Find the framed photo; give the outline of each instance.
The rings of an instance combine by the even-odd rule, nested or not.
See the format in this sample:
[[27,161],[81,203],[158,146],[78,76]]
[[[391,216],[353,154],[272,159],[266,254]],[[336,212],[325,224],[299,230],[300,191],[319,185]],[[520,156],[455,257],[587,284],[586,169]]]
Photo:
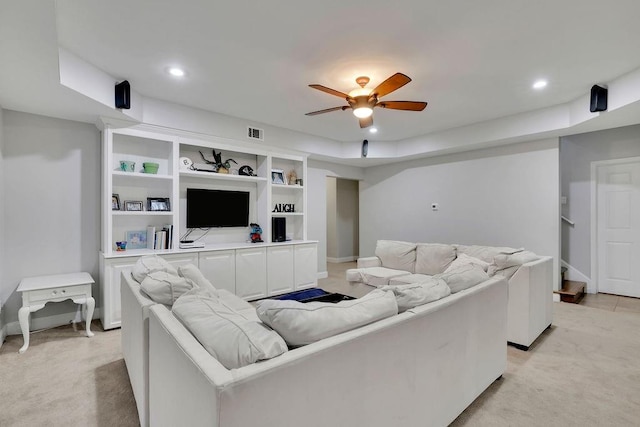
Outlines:
[[147,198],[147,211],[169,211],[171,210],[170,206],[170,202],[169,198]]
[[112,195],[112,210],[120,210],[120,202],[119,195],[114,193]]
[[125,201],[124,204],[124,210],[129,211],[143,211],[143,202],[141,201]]
[[285,184],[285,178],[284,171],[281,169],[272,169],[271,174],[272,183],[277,184]]
[[147,234],[146,230],[140,230],[138,231],[127,231],[126,235],[127,249],[147,249]]

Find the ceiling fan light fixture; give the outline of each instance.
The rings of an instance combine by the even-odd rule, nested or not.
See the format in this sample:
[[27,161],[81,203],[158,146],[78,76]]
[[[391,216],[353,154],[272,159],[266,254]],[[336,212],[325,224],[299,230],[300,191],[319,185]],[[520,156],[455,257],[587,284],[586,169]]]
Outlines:
[[366,118],[371,116],[373,112],[371,108],[367,106],[368,107],[364,107],[354,108],[353,113],[356,117],[361,118]]
[[358,88],[349,92],[348,95],[352,98],[356,98],[362,96],[366,96],[367,98],[370,94],[372,90],[365,88]]

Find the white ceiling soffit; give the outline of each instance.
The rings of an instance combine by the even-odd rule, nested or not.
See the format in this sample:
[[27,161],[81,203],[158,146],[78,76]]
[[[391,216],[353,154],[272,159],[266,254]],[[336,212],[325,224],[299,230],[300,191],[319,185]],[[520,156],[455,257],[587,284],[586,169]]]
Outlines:
[[[290,145],[296,139],[303,141],[297,148],[327,158],[361,164],[359,147],[363,139],[371,140],[369,165],[379,156],[402,157],[427,155],[515,141],[637,123],[640,119],[631,112],[639,98],[638,82],[640,26],[636,25],[640,1],[611,0],[603,13],[601,0],[537,1],[491,0],[483,2],[398,1],[394,2],[349,1],[308,4],[284,0],[273,3],[150,0],[94,2],[25,0],[0,3],[0,104],[5,108],[92,122],[100,115],[147,122],[147,116],[161,126],[173,108],[184,120],[178,124],[196,132],[215,133],[222,127],[225,137],[245,134],[247,124],[265,129],[266,143]],[[369,75],[372,87],[397,71],[409,75],[413,81],[383,99],[429,101],[427,109],[420,113],[375,109],[374,120],[379,132],[374,136],[360,129],[351,111],[339,111],[313,117],[304,116],[306,112],[342,105],[341,99],[307,87],[313,82],[346,92],[354,87],[357,75]],[[121,113],[108,105],[108,93],[92,83],[90,68],[103,82],[129,80],[144,110]],[[587,94],[594,83],[609,85],[609,111],[601,114],[588,113]],[[58,61],[58,54],[86,63],[86,71],[70,79]],[[182,65],[188,74],[182,79],[172,79],[165,71],[171,65]],[[541,76],[550,82],[544,91],[533,91],[530,84]],[[225,125],[214,130],[203,123],[208,119]],[[282,141],[269,137],[284,134]]]

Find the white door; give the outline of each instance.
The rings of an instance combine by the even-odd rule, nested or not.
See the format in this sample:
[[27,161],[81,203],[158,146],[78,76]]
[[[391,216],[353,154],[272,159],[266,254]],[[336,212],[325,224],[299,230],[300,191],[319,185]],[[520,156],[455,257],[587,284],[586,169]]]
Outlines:
[[281,294],[293,291],[294,285],[294,254],[292,245],[286,245],[282,246],[275,246],[267,248],[267,287],[269,296]]
[[295,263],[295,286],[296,290],[314,287],[317,283],[317,245],[314,243],[310,244],[305,244],[295,245],[294,259]]
[[597,173],[597,284],[599,292],[636,297],[640,297],[640,161],[636,160],[625,163],[606,164],[598,166]]
[[240,249],[236,250],[236,283],[235,287],[236,291],[236,295],[246,300],[252,300],[262,298],[267,296],[266,263],[266,248],[253,248],[251,249]]
[[223,251],[200,252],[199,257],[199,268],[205,277],[217,288],[225,289],[235,294],[236,292],[236,283],[235,250],[225,250]]

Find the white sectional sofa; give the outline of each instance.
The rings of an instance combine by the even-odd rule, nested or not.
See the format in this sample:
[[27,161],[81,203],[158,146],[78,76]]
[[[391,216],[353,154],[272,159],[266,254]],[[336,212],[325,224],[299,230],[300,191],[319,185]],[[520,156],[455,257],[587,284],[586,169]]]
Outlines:
[[521,248],[495,247],[488,246],[408,242],[384,240],[378,240],[374,257],[358,258],[357,268],[346,271],[347,279],[351,284],[362,283],[376,287],[420,282],[443,273],[449,269],[467,263],[476,263],[492,276],[501,276],[508,279],[509,291],[507,341],[518,348],[527,350],[538,336],[552,324],[553,296],[553,258],[546,256],[538,256]]
[[[316,303],[304,304],[288,301],[266,301],[255,307],[226,291],[214,288],[194,266],[183,266],[177,271],[156,257],[143,257],[132,271],[122,272],[122,347],[142,426],[184,425],[233,426],[260,425],[297,426],[354,425],[381,426],[446,425],[454,419],[506,369],[506,351],[507,281],[502,277],[489,278],[481,271],[472,272],[474,286],[451,295],[450,287],[456,288],[456,280],[437,280],[423,288],[419,286],[374,291],[362,298],[336,304]],[[217,349],[201,334],[236,326],[236,321],[250,323],[281,341],[284,348],[267,357],[259,357],[236,368],[225,367],[223,353],[233,353],[244,336],[243,330],[217,338]],[[365,319],[358,328],[321,336],[328,328],[314,326],[331,325],[340,317],[348,319],[377,313],[361,309],[367,305],[385,308],[386,312],[379,320]],[[282,338],[291,344],[298,332],[307,338],[315,335],[310,344],[287,348]],[[144,272],[154,280],[143,279],[138,267],[144,269],[155,264],[153,268],[173,269],[173,274]],[[282,325],[301,311],[311,315],[309,323],[300,329],[298,320]],[[221,319],[228,316],[231,321],[212,328],[207,319]],[[261,323],[260,318],[277,329],[282,337]],[[261,331],[256,345],[263,345],[265,336]],[[317,322],[319,311],[324,311],[325,321]],[[208,312],[215,304],[223,311]],[[239,355],[247,355],[246,348],[240,347]]]
[[[470,288],[353,330],[292,349],[276,357],[234,369],[228,369],[212,356],[166,306],[157,303],[149,308],[149,384],[149,418],[151,426],[174,426],[179,425],[225,427],[270,426],[288,427],[309,426],[444,426],[450,423],[495,380],[502,375],[506,367],[507,281],[501,277],[494,277]],[[123,294],[123,298],[131,298],[131,294]]]

